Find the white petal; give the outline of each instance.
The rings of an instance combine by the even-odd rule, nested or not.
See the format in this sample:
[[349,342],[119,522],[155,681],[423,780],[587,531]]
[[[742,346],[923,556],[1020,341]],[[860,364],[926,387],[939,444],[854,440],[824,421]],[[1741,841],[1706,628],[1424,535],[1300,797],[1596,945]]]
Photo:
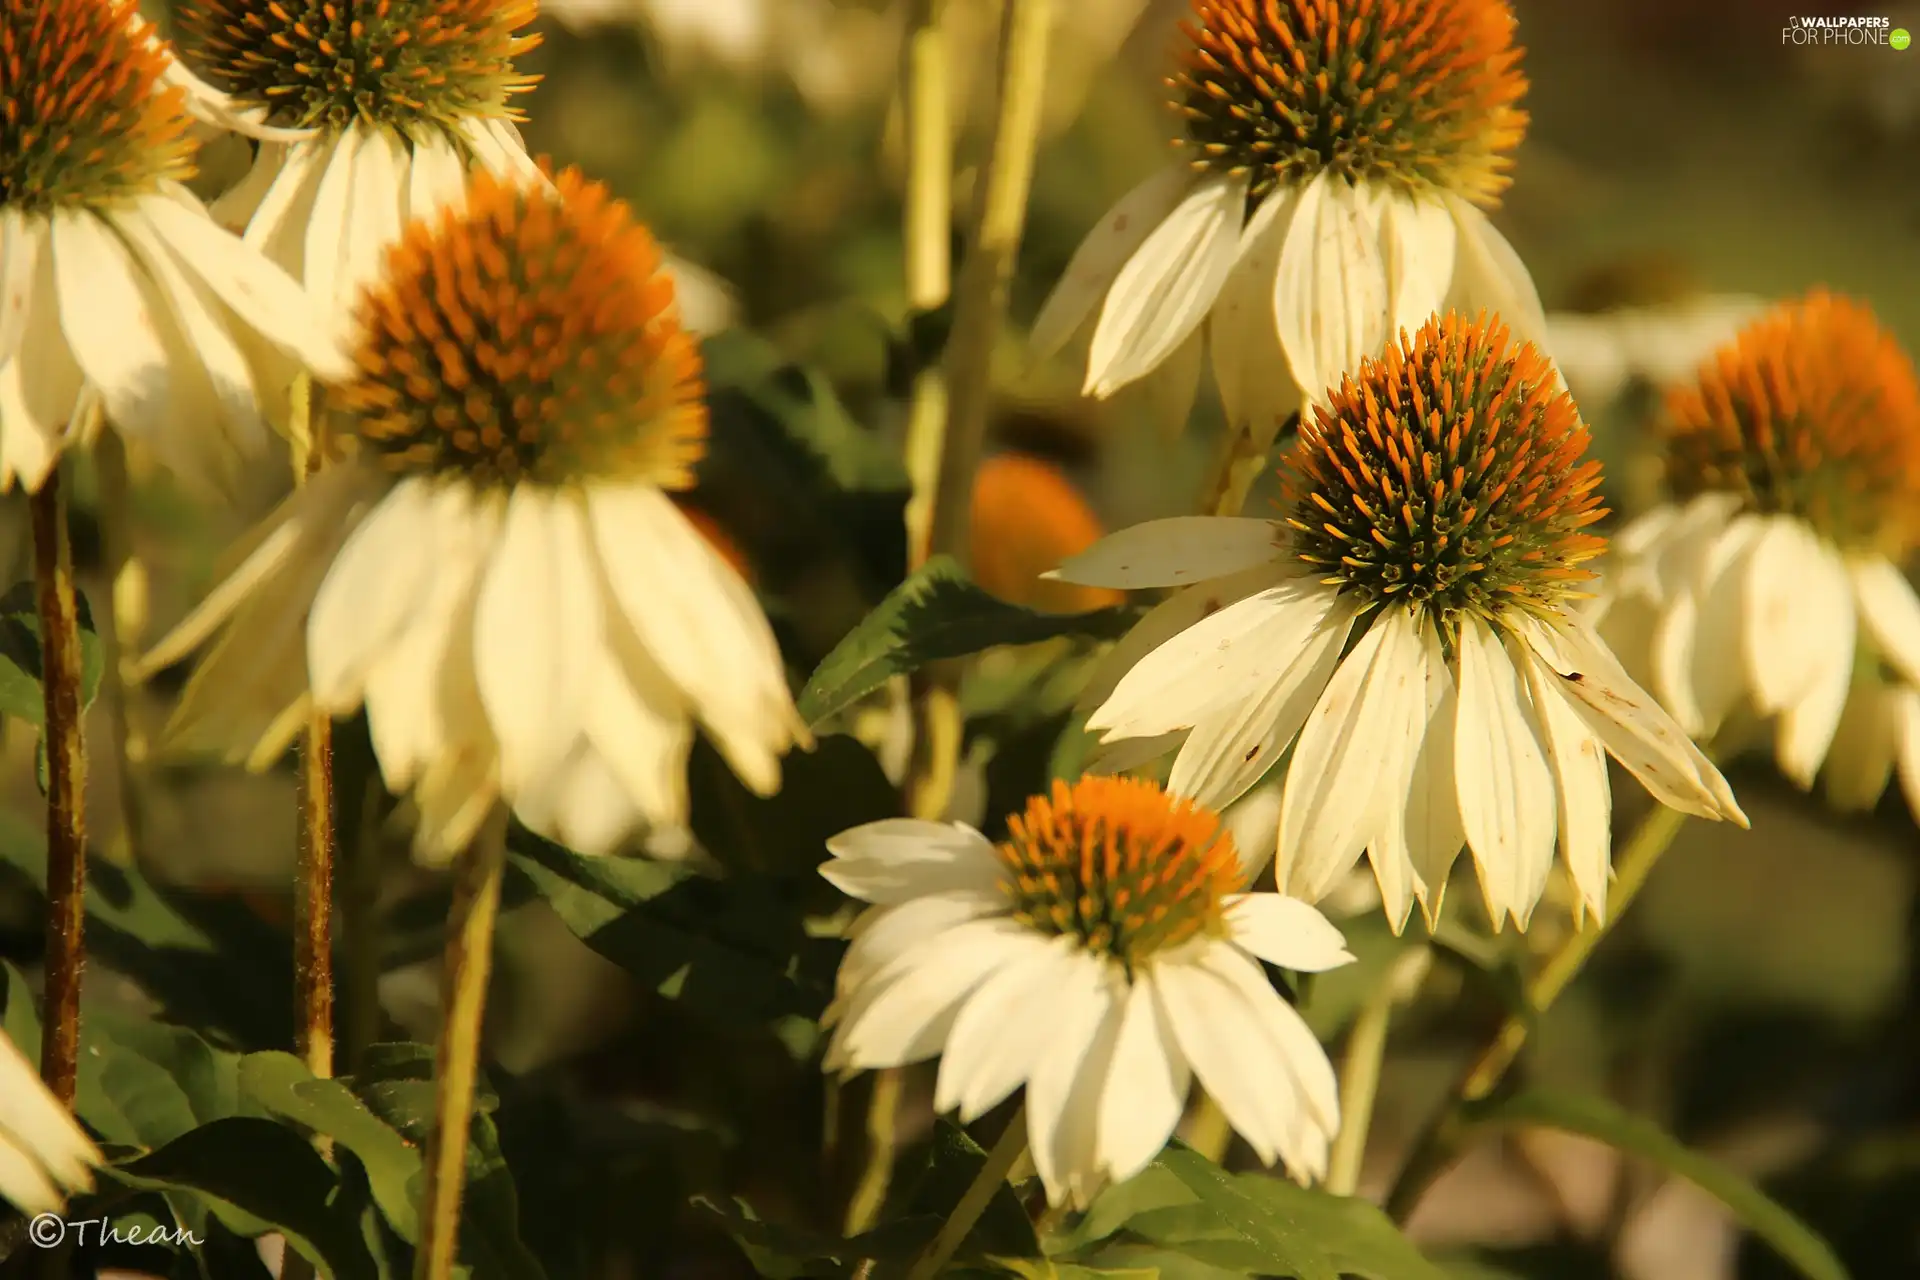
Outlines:
[[1910,684],[1920,685],[1920,604],[1910,583],[1894,565],[1880,557],[1854,559],[1848,566],[1862,622],[1868,639],[1881,656]]
[[1178,164],[1161,169],[1121,198],[1079,246],[1033,323],[1030,340],[1037,355],[1043,357],[1056,353],[1081,326],[1105,296],[1124,265],[1194,184],[1191,171]]
[[1090,673],[1075,704],[1076,710],[1091,711],[1107,700],[1122,678],[1149,653],[1223,607],[1272,585],[1278,573],[1272,565],[1265,565],[1177,590],[1150,610],[1100,658]]
[[315,598],[309,618],[307,643],[311,685],[316,706],[332,715],[345,715],[361,704],[366,675],[381,659],[421,605],[435,564],[433,496],[427,481],[409,477],[396,486],[349,535]]
[[1563,689],[1610,752],[1660,802],[1688,813],[1731,821],[1745,828],[1747,820],[1721,774],[1649,695],[1636,685],[1582,620],[1565,614],[1559,626],[1516,624],[1535,653],[1551,663]]
[[403,225],[403,207],[408,195],[410,160],[405,142],[387,129],[356,123],[354,129],[365,130],[367,136],[355,155],[347,215],[349,232],[337,287],[347,307],[357,309],[362,289],[380,277],[390,247],[399,239]]
[[1360,195],[1344,180],[1323,171],[1301,192],[1278,263],[1274,295],[1275,317],[1287,361],[1310,400],[1317,400],[1347,372],[1357,370],[1362,358],[1379,356],[1389,340],[1389,297],[1385,268],[1380,255],[1378,232]]
[[797,721],[777,644],[752,592],[662,493],[649,487],[608,484],[588,488],[586,511],[604,578],[621,615],[671,679],[684,693],[739,777],[758,792],[771,793],[779,783],[779,754],[791,739]]
[[1299,737],[1285,783],[1278,839],[1277,882],[1284,892],[1314,902],[1331,890],[1374,838],[1383,821],[1382,786],[1400,784],[1400,778],[1384,778],[1383,760],[1410,759],[1409,706],[1425,696],[1424,653],[1418,630],[1422,624],[1407,610],[1391,606],[1381,610],[1363,638],[1344,656]]
[[999,1104],[1031,1076],[1057,1036],[1063,1013],[1063,1002],[1071,998],[1076,985],[1097,976],[1070,937],[1045,938],[1034,932],[1009,949],[1009,958],[967,998],[948,1035],[937,1079],[934,1106],[936,1113],[956,1111],[961,1123],[968,1123]]
[[315,188],[313,207],[307,219],[304,252],[304,286],[326,315],[343,324],[354,310],[355,299],[348,273],[352,260],[352,244],[357,232],[352,221],[354,181],[360,149],[369,141],[374,127],[358,122],[336,134],[324,171]]
[[1776,726],[1776,758],[1783,773],[1804,789],[1810,789],[1837,731],[1854,673],[1856,628],[1853,594],[1845,567],[1835,550],[1815,543],[1808,548],[1810,562],[1820,567],[1801,578],[1799,608],[1805,616],[1821,619],[1822,626],[1808,629],[1805,649],[1812,679],[1800,696],[1782,710]]
[[1272,892],[1241,894],[1229,900],[1225,915],[1235,944],[1260,959],[1292,972],[1323,973],[1353,962],[1355,958],[1346,948],[1342,933],[1317,908],[1305,901]]
[[992,972],[1014,955],[1032,931],[1010,919],[994,917],[968,921],[911,949],[850,997],[824,1063],[832,1071],[894,1067],[926,1059],[939,1053],[966,997]]
[[310,222],[319,186],[333,152],[330,138],[316,138],[285,147],[264,143],[255,158],[255,171],[271,165],[273,179],[246,224],[242,239],[282,267],[297,280],[305,280],[306,229]]
[[[8,1100],[0,1121],[0,1148],[18,1147],[36,1173],[43,1171],[57,1187],[69,1190],[89,1190],[93,1184],[91,1169],[105,1163],[99,1151],[69,1113],[47,1089],[30,1063],[10,1038],[0,1034],[0,1095]],[[19,1177],[0,1183],[0,1194],[26,1212],[52,1212],[60,1207],[58,1193],[48,1196],[41,1182],[31,1184],[43,1194],[37,1203],[22,1185]]]
[[42,237],[39,220],[28,218],[16,208],[0,208],[0,366],[12,359],[19,349],[27,327],[28,313]]
[[1282,350],[1273,303],[1273,285],[1295,198],[1291,189],[1281,188],[1263,199],[1243,228],[1237,258],[1208,318],[1207,333],[1214,377],[1229,426],[1277,426],[1280,419],[1297,407],[1300,393],[1283,361],[1276,358]]
[[634,838],[645,817],[600,752],[582,737],[565,763],[537,786],[521,791],[512,809],[524,825],[543,836],[586,856],[610,856]]
[[260,255],[241,251],[235,239],[203,214],[197,215],[174,200],[152,199],[141,202],[142,211],[177,254],[241,320],[269,341],[303,361],[320,378],[337,381],[350,377],[354,366],[310,298],[289,276]]
[[[1297,736],[1333,676],[1358,605],[1355,601],[1335,599],[1304,640],[1299,639],[1300,611],[1273,617],[1241,647],[1250,651],[1224,669],[1175,762],[1166,787],[1171,794],[1194,797],[1213,809],[1228,805],[1266,775]],[[1246,690],[1258,690],[1257,696],[1247,697]],[[1269,668],[1283,664],[1277,675]]]
[[1082,953],[1074,975],[1066,980],[1055,1025],[1055,1039],[1041,1056],[1028,1082],[1025,1102],[1031,1154],[1051,1202],[1084,1209],[1101,1187],[1098,1152],[1101,1088],[1108,1074],[1120,1027],[1121,1000],[1126,988],[1117,971]]
[[551,188],[551,183],[540,171],[537,164],[526,152],[524,143],[510,122],[497,118],[479,118],[469,117],[458,126],[459,133],[468,143],[480,164],[498,177],[516,180],[529,186]]
[[28,307],[29,323],[16,356],[0,365],[0,489],[9,486],[16,475],[29,490],[37,489],[52,467],[66,441],[84,381],[56,317],[57,292],[52,256],[43,245],[37,261]]
[[836,972],[836,996],[847,996],[887,968],[914,947],[954,927],[983,916],[1005,914],[1010,906],[1004,893],[961,890],[912,898],[895,906],[871,907],[861,913],[847,933],[849,945]]
[[1402,332],[1415,332],[1440,308],[1454,274],[1457,232],[1446,204],[1422,197],[1387,193],[1380,202],[1379,222],[1388,293],[1391,303],[1391,326],[1386,337],[1389,342]]
[[[1716,530],[1712,527],[1672,547],[1663,558],[1663,571],[1671,580],[1661,585],[1672,594],[1671,603],[1653,631],[1653,662],[1663,700],[1683,727],[1700,736],[1714,732],[1747,692],[1746,663],[1728,659],[1742,651],[1747,586],[1751,579],[1750,557],[1768,529],[1764,521],[1738,517]],[[1676,538],[1690,531],[1676,527]]]
[[1453,284],[1447,299],[1447,306],[1473,316],[1484,310],[1495,314],[1507,327],[1514,342],[1530,342],[1544,350],[1547,330],[1544,312],[1531,276],[1518,254],[1480,210],[1461,198],[1448,194],[1443,197],[1456,225],[1456,254]]
[[1110,698],[1088,718],[1088,727],[1108,739],[1154,735],[1193,726],[1200,717],[1232,700],[1243,700],[1261,690],[1306,677],[1308,670],[1292,671],[1302,651],[1324,629],[1344,635],[1353,613],[1331,588],[1302,579],[1290,579],[1211,614],[1144,657],[1120,681]]
[[1541,746],[1535,718],[1523,695],[1513,662],[1491,627],[1474,617],[1462,617],[1459,632],[1459,701],[1455,743],[1461,817],[1494,925],[1500,928],[1509,912],[1524,929],[1551,870],[1555,833],[1554,781]]
[[1798,518],[1778,516],[1766,519],[1766,527],[1749,556],[1742,600],[1742,656],[1756,709],[1764,715],[1776,714],[1795,702],[1821,675],[1815,659],[1826,647],[1823,639],[1827,620],[1804,608],[1803,586],[1826,562],[1816,537]]
[[1075,584],[1123,589],[1182,586],[1233,574],[1280,560],[1280,529],[1272,521],[1240,517],[1187,516],[1166,518],[1134,525],[1109,535],[1045,576]]
[[109,418],[132,434],[150,436],[156,432],[169,395],[169,370],[165,348],[156,322],[133,276],[138,268],[124,244],[91,214],[60,211],[54,213],[51,240],[62,327],[80,368],[103,395]]
[[1202,179],[1136,250],[1109,290],[1091,341],[1086,392],[1102,398],[1156,368],[1201,325],[1236,259],[1247,191],[1246,177],[1216,176]]
[[574,504],[523,485],[511,494],[504,526],[479,589],[475,612],[475,675],[492,732],[499,742],[501,783],[507,795],[542,778],[563,760],[581,726],[592,692],[593,659],[602,626],[600,596],[592,577],[584,530]]
[[1558,845],[1585,908],[1597,923],[1604,923],[1611,854],[1611,793],[1604,745],[1561,690],[1560,678],[1521,639],[1516,645],[1554,780],[1558,801]]
[[849,896],[880,904],[898,903],[923,894],[961,890],[994,891],[1000,883],[1001,865],[993,844],[980,833],[961,824],[908,819],[884,819],[847,830],[827,841],[827,849],[836,861],[823,866],[820,873]]
[[586,714],[585,732],[652,825],[685,824],[688,815],[687,764],[694,729],[690,707],[638,641],[625,644],[615,627],[613,631],[601,653],[594,695]]
[[1118,1183],[1135,1175],[1161,1152],[1182,1114],[1191,1083],[1191,1072],[1146,982],[1134,982],[1124,997],[1110,1070],[1098,1100],[1098,1160],[1107,1177]]
[[1830,805],[1843,812],[1868,811],[1876,806],[1889,781],[1900,749],[1901,692],[1874,679],[1855,679],[1824,766],[1825,791]]
[[[1418,745],[1405,782],[1405,801],[1396,821],[1390,816],[1370,853],[1378,880],[1382,863],[1404,856],[1413,894],[1420,903],[1430,928],[1438,921],[1452,867],[1466,840],[1459,809],[1454,747],[1458,700],[1455,684],[1435,627],[1422,627],[1424,697],[1416,705]],[[1389,921],[1403,926],[1405,913],[1397,901],[1390,906]]]

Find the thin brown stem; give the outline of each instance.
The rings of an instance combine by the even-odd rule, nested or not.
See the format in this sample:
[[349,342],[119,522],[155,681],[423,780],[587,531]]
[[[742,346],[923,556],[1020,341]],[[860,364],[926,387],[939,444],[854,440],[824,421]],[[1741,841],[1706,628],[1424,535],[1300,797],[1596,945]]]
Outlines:
[[29,501],[36,574],[44,701],[44,743],[47,761],[47,856],[46,972],[41,1071],[53,1093],[71,1107],[76,1092],[84,947],[86,836],[84,801],[86,769],[82,722],[80,633],[63,481],[57,467]]
[[[332,722],[326,713],[310,712],[301,745],[298,794],[299,816],[294,936],[297,1024],[295,1038],[296,1050],[317,1077],[333,1075],[334,1052],[333,921],[332,899],[336,841],[334,809]],[[293,467],[296,485],[303,485],[320,467],[325,455],[321,417],[314,412],[314,389],[308,377],[297,378],[292,389]]]
[[415,1280],[450,1280],[456,1259],[470,1125],[476,1093],[482,1028],[504,867],[507,813],[499,807],[459,862],[443,970],[442,1023],[436,1052],[434,1128],[430,1137],[421,1212],[422,1234],[416,1259]]

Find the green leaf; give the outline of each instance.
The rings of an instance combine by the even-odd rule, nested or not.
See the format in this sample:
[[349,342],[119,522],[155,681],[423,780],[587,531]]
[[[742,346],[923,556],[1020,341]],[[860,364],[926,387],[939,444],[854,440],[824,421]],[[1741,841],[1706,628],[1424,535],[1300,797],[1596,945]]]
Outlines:
[[816,725],[880,688],[890,678],[917,670],[930,663],[964,656],[1002,645],[1029,644],[1064,636],[1111,639],[1123,634],[1137,618],[1137,611],[1124,605],[1067,616],[1044,614],[996,599],[966,577],[954,560],[937,556],[896,588],[826,656],[801,693],[797,702],[803,718]]
[[1050,1255],[1071,1255],[1120,1231],[1135,1217],[1152,1211],[1197,1203],[1196,1197],[1172,1171],[1156,1165],[1123,1182],[1111,1185],[1099,1195],[1071,1228],[1048,1238],[1045,1251]]
[[[44,723],[43,665],[39,631],[36,583],[28,581],[15,584],[0,596],[0,715],[21,719],[38,726]],[[91,705],[98,692],[103,670],[103,648],[93,624],[90,607],[83,594],[75,593],[80,628],[82,709]]]
[[1848,1280],[1848,1273],[1829,1245],[1788,1210],[1743,1177],[1714,1160],[1689,1149],[1654,1124],[1630,1115],[1601,1098],[1532,1090],[1514,1098],[1477,1107],[1467,1116],[1473,1128],[1545,1127],[1592,1138],[1641,1159],[1690,1182],[1717,1199],[1743,1224],[1809,1280]]
[[799,1280],[816,1277],[846,1277],[859,1264],[871,1259],[889,1263],[904,1263],[915,1257],[931,1240],[941,1224],[938,1215],[894,1220],[851,1240],[823,1232],[761,1220],[746,1201],[736,1198],[731,1206],[701,1195],[690,1201],[696,1209],[715,1215],[761,1276],[774,1280]]
[[[970,1187],[989,1154],[952,1120],[942,1117],[935,1121],[933,1140],[905,1198],[908,1212],[939,1217],[949,1213]],[[961,1256],[972,1257],[991,1255],[1020,1258],[1039,1256],[1041,1249],[1023,1205],[1009,1184],[1001,1183],[961,1247]]]
[[789,1014],[813,1017],[824,1007],[829,991],[830,959],[804,963],[808,953],[834,953],[837,943],[807,936],[800,902],[818,886],[759,876],[717,877],[700,873],[690,865],[637,858],[587,858],[522,832],[514,833],[510,858],[510,876],[524,878],[584,943],[626,969],[649,988],[719,1021],[757,1025]]
[[1119,1269],[1121,1274],[1137,1273],[1156,1276],[1163,1280],[1243,1280],[1251,1274],[1247,1268],[1222,1266],[1201,1260],[1189,1253],[1158,1246],[1139,1244],[1119,1244],[1104,1247],[1088,1261],[1090,1265],[1108,1269]]
[[149,1155],[104,1171],[109,1179],[129,1188],[189,1195],[201,1201],[231,1231],[250,1238],[277,1230],[330,1280],[377,1280],[377,1271],[353,1215],[336,1202],[341,1180],[304,1137],[282,1124],[262,1118],[232,1117],[199,1127]]

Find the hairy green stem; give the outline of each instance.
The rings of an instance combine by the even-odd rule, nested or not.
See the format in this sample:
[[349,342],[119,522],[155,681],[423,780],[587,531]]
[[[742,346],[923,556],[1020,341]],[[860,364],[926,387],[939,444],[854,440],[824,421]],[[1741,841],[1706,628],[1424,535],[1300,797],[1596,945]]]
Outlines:
[[86,862],[85,788],[86,768],[82,719],[82,675],[80,633],[63,479],[57,466],[29,500],[37,593],[44,703],[43,741],[47,764],[47,906],[45,938],[45,982],[41,1072],[55,1096],[71,1107],[76,1091],[84,949]]
[[1445,1104],[1415,1142],[1412,1152],[1389,1196],[1386,1208],[1396,1221],[1406,1222],[1426,1191],[1457,1155],[1464,1128],[1463,1109],[1490,1096],[1506,1075],[1528,1038],[1532,1026],[1554,1003],[1583,968],[1588,958],[1633,903],[1652,871],[1685,822],[1687,815],[1658,803],[1643,820],[1614,861],[1615,876],[1606,924],[1572,932],[1524,986],[1524,1010],[1509,1014],[1480,1053],[1467,1066]]
[[[334,1020],[332,899],[336,838],[334,817],[332,724],[327,714],[310,711],[301,746],[298,793],[299,815],[294,941],[297,1006],[296,1050],[317,1077],[332,1076],[334,1056]],[[302,485],[320,468],[324,454],[321,422],[313,410],[314,391],[310,379],[304,374],[294,382],[292,394],[293,469],[296,485]]]
[[1024,1106],[1010,1118],[1006,1128],[969,1186],[928,1247],[908,1274],[908,1280],[933,1280],[953,1258],[998,1191],[1004,1186],[1015,1163],[1027,1148]]
[[442,1021],[436,1052],[434,1125],[429,1141],[420,1218],[422,1233],[416,1258],[415,1280],[450,1280],[456,1259],[470,1125],[476,1093],[483,1019],[504,868],[507,812],[499,806],[459,862],[443,970]]

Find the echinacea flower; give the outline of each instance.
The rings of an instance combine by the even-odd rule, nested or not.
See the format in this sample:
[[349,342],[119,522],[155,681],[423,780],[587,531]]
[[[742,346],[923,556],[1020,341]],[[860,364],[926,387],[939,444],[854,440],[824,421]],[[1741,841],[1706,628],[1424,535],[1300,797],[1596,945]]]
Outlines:
[[764,794],[778,789],[781,752],[802,735],[773,636],[749,588],[674,505],[669,493],[689,489],[707,431],[697,348],[677,322],[655,242],[603,188],[568,170],[552,184],[477,177],[464,206],[412,225],[359,305],[356,376],[330,387],[332,460],[243,543],[241,563],[146,661],[148,671],[175,662],[224,623],[227,631],[189,684],[174,724],[175,740],[223,748],[261,768],[285,751],[310,707],[341,716],[365,704],[375,752],[389,787],[411,794],[419,811],[418,850],[431,859],[458,853],[498,797],[528,825],[584,852],[610,851],[647,828],[686,821],[686,756],[697,720],[749,788]]
[[240,454],[260,448],[267,438],[255,395],[261,384],[259,357],[270,346],[320,371],[343,372],[344,360],[293,280],[217,226],[181,181],[191,173],[192,148],[182,90],[166,84],[171,55],[137,19],[132,0],[47,0],[0,6],[0,340],[0,484],[38,488],[56,461],[99,405],[115,428],[140,441],[185,479],[225,478]]
[[998,844],[965,825],[898,819],[858,826],[831,840],[824,875],[845,893],[872,904],[856,923],[825,1021],[833,1030],[824,1065],[829,1072],[885,1068],[940,1057],[934,1106],[969,1123],[1024,1086],[1029,1147],[1050,1201],[1082,1208],[1106,1185],[1137,1174],[1166,1145],[1196,1078],[1263,1161],[1280,1160],[1302,1182],[1323,1175],[1339,1118],[1336,1079],[1324,1051],[1297,1012],[1270,986],[1259,961],[1300,972],[1322,972],[1352,961],[1337,930],[1304,901],[1248,892],[1233,844],[1214,813],[1138,779],[1085,778],[1031,800]]
[[6,1100],[0,1111],[0,1197],[25,1215],[56,1213],[63,1208],[68,1192],[92,1191],[92,1170],[104,1164],[103,1155],[47,1087],[13,1040],[0,1031],[0,1096]]
[[1396,928],[1417,898],[1433,921],[1458,850],[1471,849],[1492,922],[1526,925],[1551,872],[1556,842],[1590,914],[1603,918],[1609,869],[1611,800],[1605,756],[1612,753],[1659,801],[1691,814],[1746,822],[1723,778],[1666,713],[1628,677],[1584,616],[1570,607],[1605,541],[1588,530],[1600,516],[1598,463],[1582,460],[1589,433],[1546,359],[1493,321],[1454,314],[1430,322],[1342,381],[1304,424],[1282,474],[1287,496],[1281,519],[1190,517],[1152,522],[1115,534],[1057,572],[1066,580],[1125,588],[1186,586],[1138,624],[1147,640],[1115,647],[1128,669],[1087,723],[1111,740],[1187,733],[1172,767],[1170,790],[1220,807],[1252,787],[1291,747],[1277,828],[1277,882],[1283,891],[1318,902],[1366,852]]
[[1119,593],[1052,581],[1043,576],[1061,561],[1083,551],[1103,534],[1101,523],[1085,499],[1055,465],[1029,454],[1005,453],[986,459],[976,472],[971,499],[969,566],[975,580],[991,594],[1010,602],[1048,611],[1069,613],[1095,609],[1121,601]]
[[[1849,719],[1848,762],[1885,787],[1891,758],[1906,757],[1905,777],[1920,775],[1920,737],[1912,691],[1920,686],[1920,600],[1900,569],[1920,546],[1920,385],[1907,355],[1864,307],[1820,291],[1765,313],[1701,366],[1694,381],[1669,393],[1661,421],[1669,499],[1622,529],[1604,579],[1604,627],[1630,662],[1643,657],[1651,685],[1690,733],[1708,736],[1739,710],[1773,721],[1778,767],[1799,786],[1811,788],[1844,720]],[[1842,797],[1863,779],[1841,781]],[[1920,809],[1920,782],[1907,783]]]
[[1285,418],[1391,340],[1442,307],[1500,312],[1522,340],[1543,341],[1544,321],[1530,275],[1482,211],[1509,182],[1505,172],[1528,119],[1515,105],[1526,89],[1507,0],[1193,0],[1172,86],[1183,158],[1130,191],[1082,244],[1032,328],[1035,349],[1051,353],[1095,316],[1085,382],[1087,393],[1101,398],[1160,369],[1190,393],[1206,345],[1227,416],[1270,437]]

